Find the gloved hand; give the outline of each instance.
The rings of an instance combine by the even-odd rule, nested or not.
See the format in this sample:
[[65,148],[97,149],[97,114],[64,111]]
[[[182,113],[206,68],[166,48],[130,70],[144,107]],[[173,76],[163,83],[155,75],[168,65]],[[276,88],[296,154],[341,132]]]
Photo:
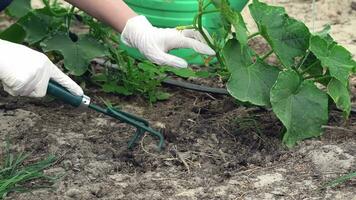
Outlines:
[[132,18],[128,20],[124,29],[121,36],[121,40],[128,46],[136,48],[148,59],[153,62],[160,65],[169,65],[169,66],[185,68],[189,64],[183,59],[166,53],[170,50],[178,48],[193,48],[196,52],[208,55],[215,55],[214,50],[204,43],[204,39],[198,31],[190,29],[180,31],[173,28],[159,28],[153,27],[149,21],[143,16],[138,16]]
[[0,40],[0,80],[1,80],[5,91],[14,96],[19,96],[42,97],[46,95],[49,79],[52,79],[67,89],[72,93],[79,96],[83,96],[83,91],[79,85],[78,85],[53,64],[44,54],[33,50],[25,46],[2,40]]

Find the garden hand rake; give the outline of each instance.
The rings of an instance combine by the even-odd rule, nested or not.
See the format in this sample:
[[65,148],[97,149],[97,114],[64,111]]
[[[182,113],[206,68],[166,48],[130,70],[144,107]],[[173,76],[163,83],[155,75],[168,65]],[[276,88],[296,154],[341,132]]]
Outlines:
[[159,138],[158,149],[161,150],[164,144],[164,139],[163,135],[159,132],[152,129],[147,121],[141,118],[129,113],[121,111],[110,106],[106,108],[101,107],[92,103],[90,97],[85,95],[79,96],[74,95],[57,83],[53,81],[50,81],[47,90],[47,94],[48,94],[62,101],[75,107],[86,107],[114,118],[131,125],[137,128],[136,132],[129,142],[129,148],[132,148],[137,141],[147,132],[153,136]]

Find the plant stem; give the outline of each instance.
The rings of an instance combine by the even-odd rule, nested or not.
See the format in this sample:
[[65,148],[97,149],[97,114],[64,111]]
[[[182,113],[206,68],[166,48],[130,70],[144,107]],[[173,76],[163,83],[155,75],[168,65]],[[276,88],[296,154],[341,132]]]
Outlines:
[[316,61],[307,67],[303,70],[301,71],[301,75],[303,75],[312,68],[319,62],[317,59]]
[[314,81],[316,82],[326,79],[332,78],[332,76],[323,76],[325,77],[315,78]]
[[45,6],[45,7],[49,8],[50,6],[50,4],[48,0],[42,0],[42,1]]
[[220,50],[211,42],[209,38],[205,32],[203,27],[202,24],[202,20],[204,12],[203,7],[204,0],[199,0],[199,9],[198,14],[195,19],[197,23],[197,26],[198,30],[205,40],[207,42],[208,46],[212,48],[216,53],[216,57],[218,61],[221,65],[222,69],[226,69],[225,63],[223,58],[222,57],[221,53],[220,55]]
[[219,12],[221,11],[217,9],[215,10],[203,11],[202,14],[204,15],[205,14],[209,14]]
[[75,8],[75,6],[72,6],[68,13],[67,17],[66,18],[67,33],[69,34],[70,30],[71,23]]
[[255,32],[257,33],[254,33],[249,36],[248,35],[248,39],[250,39],[258,35],[260,35],[260,32]]
[[307,52],[307,53],[303,58],[299,64],[297,65],[296,69],[298,69],[303,65],[310,54],[310,51]]
[[274,52],[273,49],[271,50],[262,57],[261,59],[264,60],[268,57]]
[[319,76],[311,76],[305,77],[305,80],[309,80],[313,79],[315,82],[325,79],[332,78],[332,76],[327,76],[321,75]]

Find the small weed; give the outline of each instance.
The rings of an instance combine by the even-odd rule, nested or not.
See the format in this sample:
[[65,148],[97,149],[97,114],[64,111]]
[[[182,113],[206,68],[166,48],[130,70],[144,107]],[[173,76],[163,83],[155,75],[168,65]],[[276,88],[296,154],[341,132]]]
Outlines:
[[324,189],[328,187],[335,187],[348,181],[356,177],[356,172],[351,172],[351,173],[344,175],[336,179],[325,184],[320,188],[323,189]]

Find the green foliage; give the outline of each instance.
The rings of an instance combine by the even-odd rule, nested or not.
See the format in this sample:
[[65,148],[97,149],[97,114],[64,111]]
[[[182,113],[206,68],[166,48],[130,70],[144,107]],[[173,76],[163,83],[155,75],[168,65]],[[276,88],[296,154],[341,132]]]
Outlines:
[[17,23],[17,24],[21,26],[26,34],[24,41],[25,41],[30,44],[30,45],[38,42],[44,39],[47,35],[49,31],[48,29],[50,25],[50,21],[45,20],[41,17],[40,13],[33,13],[31,12],[21,18]]
[[11,4],[8,6],[7,10],[7,14],[8,14],[13,17],[20,18],[22,17],[31,11],[31,1],[27,0],[13,0]]
[[[41,0],[46,7],[39,9],[31,9],[30,1],[20,0],[15,0],[7,10],[7,14],[17,19],[16,23],[0,33],[0,38],[14,42],[27,44],[48,54],[51,59],[55,62],[63,59],[64,69],[73,76],[83,76],[85,80],[93,78],[95,83],[99,85],[104,92],[114,93],[124,95],[141,95],[147,98],[151,102],[167,99],[170,95],[160,90],[161,82],[167,73],[172,73],[185,78],[192,77],[208,77],[211,73],[197,72],[190,69],[178,69],[163,67],[160,71],[154,64],[146,62],[142,63],[129,59],[126,53],[118,50],[119,35],[109,27],[87,15],[74,9],[74,6],[70,9],[64,7],[56,1]],[[109,66],[99,70],[89,68],[91,60],[98,57],[106,57],[109,61],[119,64],[119,69],[111,69]],[[71,25],[73,24],[88,28],[76,31]]]
[[107,68],[103,71],[99,73],[93,75],[92,80],[97,84],[99,84],[104,92],[121,94],[124,95],[134,95],[141,94],[151,102],[155,102],[161,100],[165,100],[169,98],[170,94],[160,90],[161,82],[165,77],[164,68],[159,68],[151,63],[148,62],[138,63],[132,58],[125,54],[119,53],[113,53],[112,58],[117,64],[118,68]]
[[303,73],[306,73],[313,76],[321,76],[324,74],[324,70],[321,64],[320,60],[317,59],[314,54],[310,53],[309,54],[305,56],[305,60],[304,61],[300,67],[300,71],[301,69]]
[[[50,10],[50,8],[46,8],[41,9],[31,10],[26,13],[20,18],[11,26],[0,33],[0,38],[6,40],[19,43],[23,43],[24,42],[33,45],[43,40],[48,37],[53,33],[60,31],[66,32],[66,27],[62,24],[63,17],[56,17]],[[59,12],[63,12],[63,8],[62,10]]]
[[310,34],[308,28],[301,22],[294,19],[290,17],[285,13],[285,9],[281,7],[272,6],[268,6],[267,4],[259,2],[258,0],[254,0],[252,4],[249,6],[251,14],[258,26],[260,34],[265,38],[272,48],[274,52],[279,58],[282,64],[286,67],[291,68],[295,63],[295,58],[299,56],[303,56],[308,48]]
[[320,36],[312,36],[310,39],[310,49],[314,54],[321,62],[322,66],[326,68],[330,71],[330,75],[335,78],[339,80],[344,86],[348,86],[349,77],[352,71],[356,66],[356,61],[352,60],[352,56],[350,52],[349,52],[343,47],[334,43],[327,42],[327,39],[323,38]]
[[19,43],[23,42],[26,36],[26,33],[22,27],[18,24],[14,24],[5,30],[0,33],[0,39],[6,40],[11,41],[9,42]]
[[89,35],[85,35],[79,36],[77,41],[73,41],[67,34],[59,33],[47,39],[40,43],[42,47],[45,52],[53,51],[57,51],[63,56],[64,60],[64,65],[66,69],[74,75],[79,76],[84,74],[88,69],[89,64],[91,60],[97,57],[103,57],[108,55],[109,53],[105,46],[99,42],[93,37]]
[[[271,6],[256,0],[249,5],[250,12],[260,31],[247,37],[249,39],[257,35],[261,35],[269,45],[272,51],[260,56],[247,45],[246,35],[248,31],[243,20],[229,5],[227,0],[199,0],[200,10],[212,2],[221,13],[225,31],[233,37],[226,40],[224,48],[215,47],[210,44],[216,50],[218,55],[222,54],[224,59],[219,61],[221,65],[225,65],[231,74],[227,86],[229,93],[239,101],[261,106],[271,106],[273,111],[282,122],[286,129],[283,138],[283,143],[289,147],[293,147],[298,141],[308,138],[322,135],[322,126],[328,122],[328,108],[329,98],[333,100],[337,107],[343,111],[346,118],[349,116],[351,108],[350,93],[348,81],[351,74],[355,72],[356,65],[349,52],[343,47],[337,44],[329,34],[330,26],[319,32],[311,34],[306,26],[301,22],[288,16],[283,7]],[[277,57],[281,65],[271,66],[264,60],[274,53]],[[240,29],[233,33],[229,27]]]
[[[241,102],[262,106],[271,107],[286,128],[283,141],[290,148],[302,139],[318,136],[322,134],[321,126],[327,123],[328,117],[328,102],[334,102],[338,108],[342,110],[346,119],[349,115],[351,107],[349,84],[349,76],[356,71],[356,63],[346,49],[335,42],[329,34],[330,26],[319,32],[312,34],[303,23],[289,16],[283,7],[271,6],[257,0],[253,0],[249,7],[251,13],[259,29],[258,33],[250,35],[243,18],[230,4],[228,0],[199,0],[199,10],[190,28],[195,28],[201,33],[207,42],[216,52],[216,57],[221,66],[219,74],[229,74],[227,88],[231,95]],[[182,77],[208,77],[212,75],[209,71],[196,72],[189,69],[158,68],[151,63],[147,62],[140,63],[129,57],[123,52],[117,50],[118,35],[113,31],[101,23],[84,14],[73,9],[68,10],[62,7],[57,3],[49,4],[47,0],[43,0],[46,6],[42,9],[28,9],[28,3],[22,5],[16,4],[8,10],[9,14],[18,18],[17,23],[0,33],[0,38],[18,42],[24,42],[51,54],[53,58],[64,57],[64,67],[72,74],[91,78],[93,82],[99,85],[103,91],[125,95],[132,95],[141,94],[152,102],[168,98],[170,95],[160,90],[161,81],[165,78],[167,73],[173,73]],[[220,12],[220,21],[216,23],[221,25],[221,29],[216,37],[209,38],[202,26],[203,15]],[[262,55],[257,54],[248,44],[249,39],[259,34],[269,44],[271,51]],[[104,67],[99,69],[88,67],[91,59],[100,56],[107,56],[111,62],[117,64],[117,68]],[[88,27],[86,31],[79,33],[73,33],[71,27],[71,20]],[[276,54],[280,64],[273,66],[265,60],[270,54]],[[211,10],[211,4],[215,4],[216,10]],[[231,31],[232,26],[236,32]]]
[[247,28],[242,16],[239,12],[235,12],[231,6],[230,5],[228,0],[221,0],[219,1],[215,0],[213,2],[218,9],[219,7],[223,20],[231,24],[234,28],[236,32],[236,37],[239,42],[244,45],[247,45],[248,36],[247,32]]
[[226,63],[232,75],[229,80],[227,84],[227,88],[230,94],[237,99],[244,102],[249,102],[256,105],[263,106],[270,106],[270,94],[269,92],[276,80],[280,69],[278,69],[269,65],[262,60],[258,58],[254,59],[255,55],[253,51],[247,46],[243,46],[236,40],[229,40],[224,48],[224,52],[223,54],[226,60]]
[[[28,154],[21,153],[16,155],[8,152],[4,157],[5,158],[1,161],[0,170],[0,199],[4,198],[11,192],[27,192],[36,189],[43,188],[47,188],[51,186],[58,177],[51,177],[44,174],[43,171],[54,164],[56,162],[56,158],[54,156],[50,156],[44,160],[31,164],[26,163],[26,159],[28,158]],[[45,185],[39,185],[39,181],[46,183]],[[29,188],[28,183],[32,183],[34,186],[30,187]]]
[[329,95],[333,100],[338,108],[342,110],[344,113],[344,115],[347,119],[350,114],[351,110],[351,98],[349,92],[349,90],[338,80],[334,78],[332,78],[327,87],[327,92]]
[[316,87],[312,81],[303,80],[295,70],[287,70],[280,73],[276,82],[271,91],[271,103],[274,112],[284,125],[288,131],[284,134],[283,141],[288,147],[292,147],[297,141],[315,136],[319,136],[322,131],[321,126],[327,123],[328,119],[328,99],[327,95]]

